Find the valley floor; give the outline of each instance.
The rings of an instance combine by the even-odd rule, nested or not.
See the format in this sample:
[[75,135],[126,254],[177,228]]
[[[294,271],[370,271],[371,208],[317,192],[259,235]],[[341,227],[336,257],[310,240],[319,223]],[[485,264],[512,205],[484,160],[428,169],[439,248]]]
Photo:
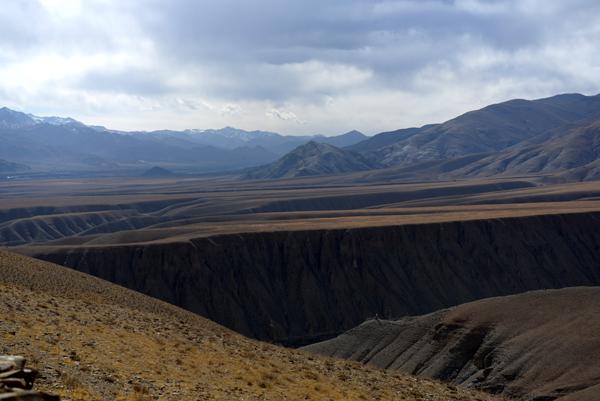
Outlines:
[[44,246],[57,247],[100,246],[156,242],[175,242],[221,234],[299,230],[388,226],[549,214],[578,213],[600,210],[600,182],[554,185],[541,185],[534,177],[504,180],[477,180],[419,183],[350,183],[358,177],[351,175],[274,181],[239,181],[226,177],[206,179],[118,179],[27,181],[7,183],[0,188],[0,246]]

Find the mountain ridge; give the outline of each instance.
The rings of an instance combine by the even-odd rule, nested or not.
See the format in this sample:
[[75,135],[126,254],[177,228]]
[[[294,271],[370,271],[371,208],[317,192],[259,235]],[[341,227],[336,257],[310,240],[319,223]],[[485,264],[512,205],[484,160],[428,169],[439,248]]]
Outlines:
[[[384,139],[386,135],[393,138],[394,132],[376,135],[364,142],[353,145],[352,149],[389,166],[406,166],[427,161],[440,161],[480,153],[497,152],[552,129],[591,117],[600,117],[600,95],[586,96],[579,94],[563,94],[547,98],[532,100],[515,99],[487,106],[481,109],[468,112],[440,124],[428,125],[418,128],[395,131],[400,138],[388,144]],[[374,149],[368,145],[382,140],[384,145]],[[365,146],[365,150],[361,151],[361,146]]]
[[292,149],[312,139],[323,141],[336,141],[344,145],[356,142],[364,138],[362,134],[352,133],[330,138],[313,136],[294,137],[263,131],[246,131],[229,127],[218,130],[203,130],[136,132],[117,131],[97,126],[88,126],[71,118],[53,117],[40,117],[12,110],[5,107],[0,110],[0,142],[4,143],[0,151],[0,159],[7,159],[13,162],[25,164],[38,171],[68,170],[80,172],[102,170],[146,170],[149,164],[168,164],[186,172],[202,172],[235,170],[271,162]]
[[451,173],[456,176],[475,176],[544,174],[553,174],[560,177],[570,177],[579,180],[596,179],[600,178],[600,118],[589,120],[547,133],[518,146],[512,147],[502,152],[488,156]]
[[[600,118],[600,95],[563,94],[535,100],[513,99],[468,112],[442,123],[390,131],[367,137],[355,130],[336,136],[286,136],[266,131],[246,131],[231,127],[203,130],[132,132],[108,130],[102,127],[90,127],[70,118],[38,117],[4,108],[0,109],[0,158],[27,165],[35,170],[54,169],[85,171],[104,169],[147,169],[149,165],[167,165],[183,172],[223,172],[236,176],[240,170],[261,166],[263,172],[246,170],[245,177],[285,178],[310,175],[337,174],[383,168],[392,169],[385,172],[377,172],[374,177],[415,180],[461,179],[477,176],[499,176],[540,175],[540,180],[571,181],[600,179],[600,152],[590,152],[590,146],[595,146],[591,137],[586,141],[571,132],[578,129],[585,131],[584,122]],[[306,154],[303,161],[296,149],[310,141],[334,146],[340,150],[326,152],[332,160],[315,160],[315,155]],[[557,156],[558,149],[569,148],[570,155]],[[275,172],[286,164],[290,164],[288,171]],[[562,135],[570,136],[570,143],[558,138]],[[273,172],[266,166],[272,163]],[[551,161],[544,167],[545,160]]]
[[269,179],[288,178],[346,173],[373,169],[379,166],[374,162],[370,161],[358,154],[347,150],[341,149],[329,144],[312,141],[300,146],[271,164],[251,169],[242,176],[247,179]]

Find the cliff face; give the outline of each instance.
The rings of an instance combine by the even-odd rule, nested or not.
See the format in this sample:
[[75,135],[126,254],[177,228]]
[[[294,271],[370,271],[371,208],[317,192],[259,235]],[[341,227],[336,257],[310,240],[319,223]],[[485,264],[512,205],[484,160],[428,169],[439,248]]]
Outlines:
[[56,249],[35,256],[94,275],[183,307],[251,337],[294,345],[301,345],[332,337],[375,315],[390,318],[426,313],[453,305],[492,296],[517,293],[534,289],[600,284],[600,214],[588,213],[375,228],[237,234],[195,239],[189,242],[90,248]]

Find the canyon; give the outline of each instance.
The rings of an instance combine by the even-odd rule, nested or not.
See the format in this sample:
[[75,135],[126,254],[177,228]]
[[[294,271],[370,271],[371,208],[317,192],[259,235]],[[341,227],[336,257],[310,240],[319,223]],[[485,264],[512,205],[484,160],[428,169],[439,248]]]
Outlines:
[[600,223],[600,213],[565,214],[366,228],[224,234],[178,242],[137,244],[125,246],[74,247],[31,248],[33,256],[85,272],[190,310],[243,334],[262,340],[296,346],[332,337],[376,315],[391,318],[425,313],[477,299],[538,289],[599,284],[600,232],[594,228]]

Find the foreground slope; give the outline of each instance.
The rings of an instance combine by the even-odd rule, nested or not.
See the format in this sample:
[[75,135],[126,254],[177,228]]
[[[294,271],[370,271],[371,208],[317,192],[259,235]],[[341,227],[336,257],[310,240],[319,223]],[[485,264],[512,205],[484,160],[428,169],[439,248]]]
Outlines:
[[95,278],[48,263],[0,251],[0,313],[3,317],[0,326],[0,352],[25,355],[41,372],[39,389],[61,394],[71,400],[301,400],[390,400],[395,399],[418,400],[492,400],[491,396],[466,391],[453,386],[405,376],[355,364],[312,357],[307,354],[249,340],[196,315]]
[[597,401],[600,390],[600,287],[576,287],[567,289],[540,291],[505,297],[487,299],[418,317],[408,317],[393,321],[370,320],[337,338],[307,347],[312,352],[369,363],[375,366],[446,380],[528,400]]

